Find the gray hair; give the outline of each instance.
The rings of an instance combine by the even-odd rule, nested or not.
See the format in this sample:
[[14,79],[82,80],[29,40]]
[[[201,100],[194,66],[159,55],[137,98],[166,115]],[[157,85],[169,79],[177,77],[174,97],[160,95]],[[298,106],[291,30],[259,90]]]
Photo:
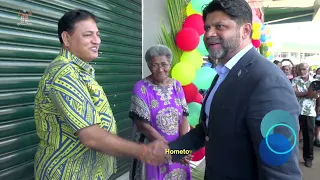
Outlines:
[[309,64],[305,62],[303,62],[299,64],[299,69],[300,67],[305,65],[307,69],[308,67],[309,69]]
[[145,59],[147,64],[150,70],[151,66],[152,58],[160,56],[164,56],[166,57],[169,64],[171,65],[172,63],[172,52],[167,46],[158,44],[153,46],[148,49],[145,55]]

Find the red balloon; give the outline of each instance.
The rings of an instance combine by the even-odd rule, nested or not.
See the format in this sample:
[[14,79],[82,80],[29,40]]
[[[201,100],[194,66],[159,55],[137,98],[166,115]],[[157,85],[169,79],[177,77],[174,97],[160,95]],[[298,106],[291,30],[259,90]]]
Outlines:
[[192,84],[185,85],[187,86],[182,86],[182,88],[183,88],[186,100],[187,103],[194,102],[196,102],[198,90],[196,86],[195,85],[191,83]]
[[202,104],[202,102],[203,96],[198,92],[196,96],[196,98],[195,102],[196,102],[200,104]]
[[199,34],[195,29],[191,28],[183,28],[177,33],[176,38],[176,43],[178,47],[179,48],[183,51],[191,51],[195,49],[198,45],[200,41]]
[[203,159],[205,155],[205,147],[201,148],[201,149],[197,151],[192,153],[193,156],[192,161],[198,161]]
[[261,44],[261,41],[259,40],[252,40],[252,43],[254,47],[259,48]]
[[188,16],[185,20],[182,27],[185,28],[192,28],[196,30],[200,36],[205,33],[204,27],[204,23],[201,15],[197,14],[193,14],[193,15]]

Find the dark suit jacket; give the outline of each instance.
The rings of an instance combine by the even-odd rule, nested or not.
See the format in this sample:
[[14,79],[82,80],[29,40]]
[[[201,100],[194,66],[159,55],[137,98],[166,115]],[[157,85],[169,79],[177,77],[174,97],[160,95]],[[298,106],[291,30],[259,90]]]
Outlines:
[[[296,132],[298,135],[298,117],[300,113],[300,108],[291,84],[283,72],[275,65],[261,55],[252,47],[239,61],[231,70],[225,79],[220,85],[215,94],[210,109],[210,114],[208,128],[205,124],[206,116],[204,112],[205,99],[201,110],[200,123],[188,133],[177,140],[169,144],[170,149],[191,149],[195,151],[205,146],[206,150],[206,163],[205,180],[301,180],[301,173],[299,167],[298,154],[298,143],[292,152],[291,158],[284,165],[277,167],[273,167],[266,164],[262,161],[259,155],[259,145],[263,138],[260,131],[260,125],[263,118],[267,113],[273,110],[283,110],[287,111],[295,118],[297,127]],[[217,79],[216,77],[210,88],[210,92]],[[173,160],[181,158],[180,156],[174,156]]]

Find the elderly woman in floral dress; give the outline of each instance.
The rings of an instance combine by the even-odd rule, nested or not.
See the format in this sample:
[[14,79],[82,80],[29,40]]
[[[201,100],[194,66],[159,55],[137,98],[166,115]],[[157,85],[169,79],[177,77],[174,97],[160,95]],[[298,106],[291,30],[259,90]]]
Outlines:
[[[168,47],[161,45],[154,45],[146,52],[145,59],[147,64],[152,74],[149,76],[137,82],[134,87],[129,117],[134,121],[134,136],[136,141],[146,143],[155,140],[161,140],[167,143],[173,141],[188,132],[189,126],[187,118],[188,114],[188,109],[183,90],[181,84],[168,76],[170,70],[172,59],[172,52]],[[130,176],[132,180],[190,180],[191,178],[190,167],[188,162],[192,156],[187,155],[182,164],[178,163],[165,163],[159,166],[153,166],[146,164],[134,159]]]

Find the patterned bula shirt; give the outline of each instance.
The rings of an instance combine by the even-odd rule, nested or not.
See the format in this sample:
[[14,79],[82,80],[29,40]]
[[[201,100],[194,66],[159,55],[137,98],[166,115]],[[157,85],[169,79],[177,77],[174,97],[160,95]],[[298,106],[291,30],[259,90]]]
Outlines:
[[40,139],[40,141],[37,152],[35,156],[35,180],[42,180],[68,179],[73,180],[89,180],[108,179],[112,174],[116,172],[116,163],[115,158],[85,147],[79,140],[75,133],[81,129],[95,124],[109,132],[116,134],[117,129],[115,120],[107,98],[102,88],[95,80],[93,67],[75,56],[66,50],[62,49],[56,59],[49,65],[41,79],[38,88],[35,99],[35,118],[37,133]]

